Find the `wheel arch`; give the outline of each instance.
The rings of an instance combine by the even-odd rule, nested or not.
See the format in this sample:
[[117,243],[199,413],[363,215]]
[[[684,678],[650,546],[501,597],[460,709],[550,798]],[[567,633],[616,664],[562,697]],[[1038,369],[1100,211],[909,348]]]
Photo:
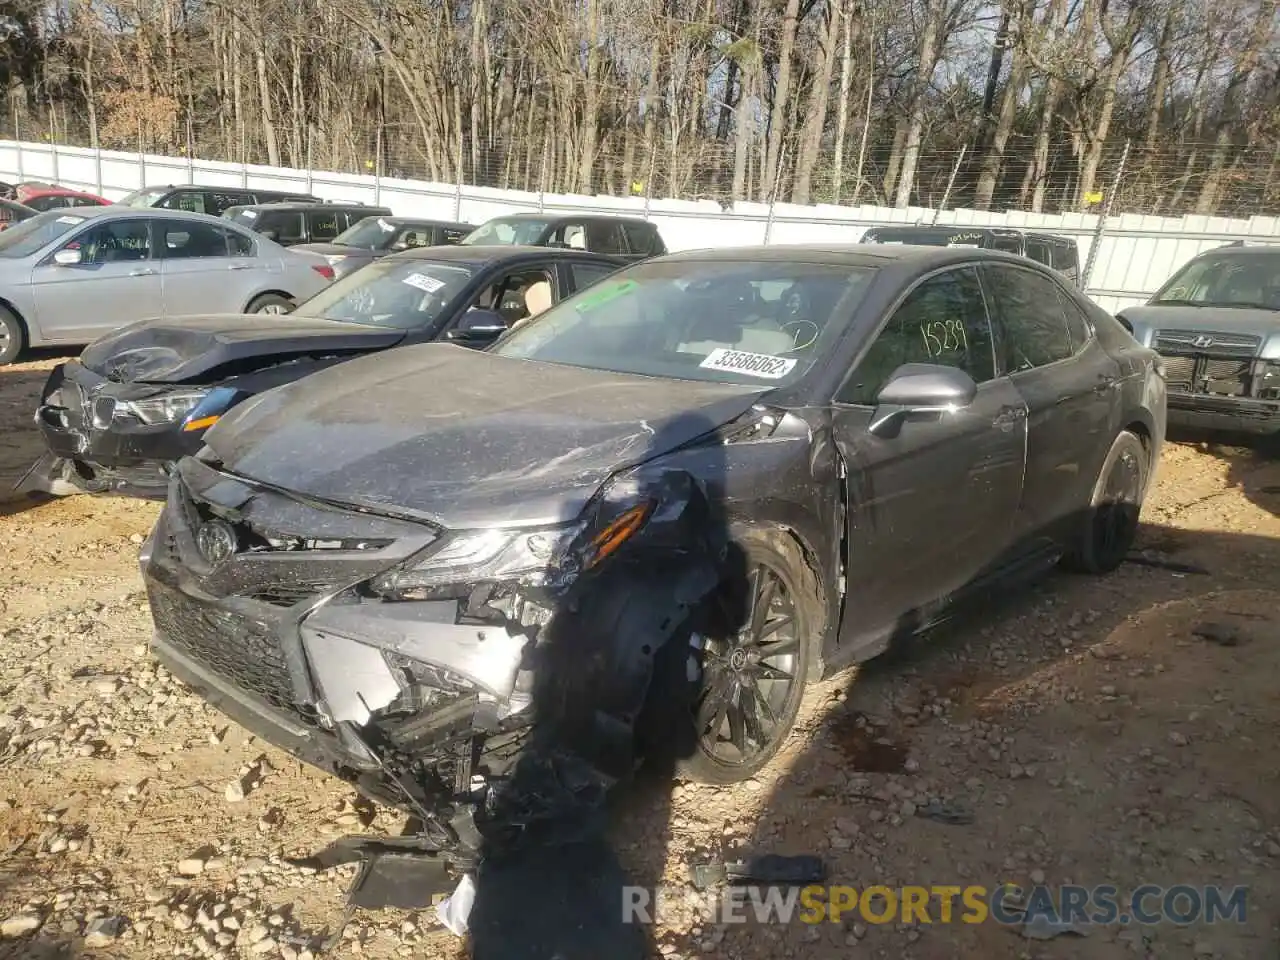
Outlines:
[[22,313],[12,301],[6,297],[0,296],[0,307],[8,311],[15,319],[21,328],[25,341],[25,345],[29,347],[33,344],[33,327],[27,320]]
[[296,298],[291,294],[281,289],[276,288],[272,288],[255,292],[248,300],[245,305],[244,312],[247,313],[251,312],[249,308],[257,301],[263,297],[272,296],[281,297],[297,304]]

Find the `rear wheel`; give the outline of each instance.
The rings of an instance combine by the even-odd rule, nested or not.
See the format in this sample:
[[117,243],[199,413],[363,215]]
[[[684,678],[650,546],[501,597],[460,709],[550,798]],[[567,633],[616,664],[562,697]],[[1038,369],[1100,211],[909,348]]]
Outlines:
[[755,775],[775,756],[790,734],[802,699],[813,645],[811,616],[807,607],[811,575],[800,560],[782,552],[764,536],[740,543],[743,569],[713,595],[683,637],[675,639],[660,653],[650,698],[676,708],[680,733],[663,735],[657,749],[677,749],[674,759],[678,772],[694,780],[714,784],[734,784]]
[[7,365],[15,361],[25,346],[26,337],[24,327],[15,314],[5,308],[0,307],[0,366]]
[[1147,485],[1149,466],[1147,450],[1139,437],[1128,431],[1122,431],[1116,438],[1103,464],[1096,482],[1092,499],[1080,522],[1080,529],[1075,547],[1064,559],[1064,566],[1080,572],[1099,574],[1112,572],[1124,561],[1132,546],[1138,529],[1139,517]]
[[247,312],[253,314],[261,314],[278,315],[291,313],[295,306],[294,302],[287,298],[276,294],[265,294],[256,298],[249,304]]

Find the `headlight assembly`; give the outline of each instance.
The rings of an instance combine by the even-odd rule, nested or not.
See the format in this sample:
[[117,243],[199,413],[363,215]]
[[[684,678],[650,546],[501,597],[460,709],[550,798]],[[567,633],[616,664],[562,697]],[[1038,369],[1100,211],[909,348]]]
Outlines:
[[117,402],[117,413],[131,415],[149,425],[154,424],[176,422],[184,418],[203,401],[209,392],[206,388],[165,394],[146,399]]

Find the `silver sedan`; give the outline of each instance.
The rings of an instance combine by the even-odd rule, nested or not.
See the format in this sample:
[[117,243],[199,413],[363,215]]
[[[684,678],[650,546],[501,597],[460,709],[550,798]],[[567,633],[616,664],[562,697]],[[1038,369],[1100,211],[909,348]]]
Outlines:
[[334,278],[331,266],[318,255],[287,250],[266,238],[211,216],[168,210],[112,206],[51,211],[35,216],[0,233],[0,366],[12,362],[25,346],[84,345],[122,326],[147,318],[214,313],[285,313],[326,286]]

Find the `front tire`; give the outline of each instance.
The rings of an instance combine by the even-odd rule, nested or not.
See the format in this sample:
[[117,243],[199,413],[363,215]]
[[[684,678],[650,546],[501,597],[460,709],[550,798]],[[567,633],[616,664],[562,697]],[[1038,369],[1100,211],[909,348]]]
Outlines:
[[659,753],[674,748],[679,753],[673,758],[676,772],[696,782],[720,785],[736,784],[755,775],[773,759],[789,737],[800,707],[814,650],[813,575],[798,556],[778,547],[773,536],[752,533],[734,545],[738,570],[724,582],[694,619],[689,630],[674,639],[659,653],[650,700],[675,711],[679,732],[666,731],[655,739],[654,732],[664,727],[642,724],[642,732]]
[[283,296],[275,294],[264,294],[254,299],[247,308],[247,312],[251,314],[257,314],[280,315],[292,312],[296,305],[293,301]]
[[0,366],[5,366],[14,362],[21,353],[26,344],[26,332],[20,320],[8,309],[0,307]]
[[1150,468],[1148,451],[1140,438],[1130,431],[1122,431],[1115,439],[1101,467],[1090,503],[1080,521],[1080,528],[1074,548],[1063,558],[1063,565],[1074,571],[1093,574],[1105,574],[1113,571],[1123,563],[1132,546],[1136,536]]

